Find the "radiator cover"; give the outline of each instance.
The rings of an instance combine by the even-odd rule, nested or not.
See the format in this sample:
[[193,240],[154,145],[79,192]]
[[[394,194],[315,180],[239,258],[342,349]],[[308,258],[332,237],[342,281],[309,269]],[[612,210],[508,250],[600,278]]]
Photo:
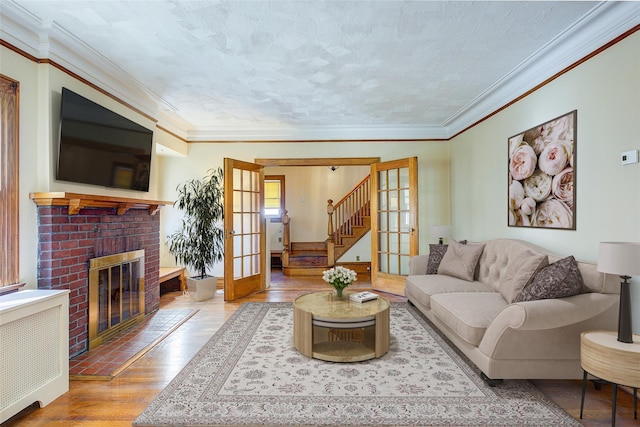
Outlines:
[[0,297],[0,423],[5,421],[36,401],[43,407],[67,391],[69,387],[68,372],[69,362],[68,358],[69,292],[65,290],[27,290]]

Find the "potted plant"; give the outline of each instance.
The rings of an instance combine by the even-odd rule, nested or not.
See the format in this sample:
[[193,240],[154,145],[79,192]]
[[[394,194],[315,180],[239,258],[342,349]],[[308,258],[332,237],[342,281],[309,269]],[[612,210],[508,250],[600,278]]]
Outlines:
[[177,262],[193,269],[197,276],[187,278],[188,289],[194,299],[200,301],[213,297],[216,288],[217,277],[207,275],[207,268],[222,260],[224,255],[223,204],[223,173],[222,168],[210,170],[208,175],[200,180],[194,179],[178,186],[178,196],[173,205],[185,212],[181,228],[167,238],[170,253],[174,256]]

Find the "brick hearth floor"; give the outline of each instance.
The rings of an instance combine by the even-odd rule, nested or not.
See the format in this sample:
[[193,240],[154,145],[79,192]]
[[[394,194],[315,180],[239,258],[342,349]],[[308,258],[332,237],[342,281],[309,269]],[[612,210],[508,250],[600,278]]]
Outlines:
[[199,310],[183,309],[160,309],[136,325],[118,334],[92,350],[78,355],[69,361],[69,374],[71,380],[90,379],[109,380],[117,375],[128,366],[144,354],[195,314]]

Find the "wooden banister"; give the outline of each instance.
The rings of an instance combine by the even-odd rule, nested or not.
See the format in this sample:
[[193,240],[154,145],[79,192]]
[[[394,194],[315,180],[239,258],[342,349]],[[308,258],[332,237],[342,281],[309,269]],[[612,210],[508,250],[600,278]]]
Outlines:
[[285,209],[282,214],[281,219],[283,227],[283,246],[282,255],[281,259],[283,268],[289,266],[289,261],[291,245],[290,238],[290,219],[288,215],[288,211]]
[[350,192],[337,203],[334,205],[332,200],[328,200],[327,212],[329,217],[328,220],[328,241],[338,245],[342,245],[343,236],[349,236],[353,234],[353,226],[364,226],[364,216],[370,216],[370,176],[367,176]]

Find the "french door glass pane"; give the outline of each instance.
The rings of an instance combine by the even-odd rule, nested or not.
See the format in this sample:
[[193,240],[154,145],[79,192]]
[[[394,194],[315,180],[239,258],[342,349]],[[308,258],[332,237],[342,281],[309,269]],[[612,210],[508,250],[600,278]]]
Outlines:
[[385,190],[388,188],[387,183],[387,171],[380,171],[378,177],[379,186],[379,190]]
[[395,254],[399,253],[399,234],[395,233],[390,233],[389,236],[389,252],[391,253],[395,253]]
[[398,213],[396,212],[390,212],[389,215],[389,231],[392,232],[396,232],[396,233],[400,231],[399,227],[398,218]]
[[382,253],[380,254],[379,255],[379,271],[385,273],[389,272],[388,271],[388,262],[387,257],[388,257],[386,253]]
[[234,259],[234,277],[235,279],[242,278],[242,259],[243,258],[239,257]]
[[408,189],[404,189],[399,191],[399,209],[402,210],[406,211],[410,209],[409,202],[409,191]]
[[251,189],[251,172],[246,170],[242,170],[241,190],[245,191],[250,191]]
[[379,251],[382,252],[388,252],[388,233],[379,233]]
[[253,257],[252,268],[253,266],[252,274],[255,275],[260,273],[260,267],[259,269],[260,263],[260,255],[258,254],[254,254]]
[[242,215],[243,219],[242,224],[242,229],[241,229],[243,234],[251,232],[252,228],[251,226],[252,214],[248,213],[243,213]]
[[242,277],[246,277],[251,276],[252,269],[251,266],[251,256],[244,256],[243,259],[243,273]]
[[410,184],[409,177],[409,168],[405,167],[399,169],[400,180],[399,187],[404,189],[409,188],[409,182]]
[[237,234],[233,236],[233,254],[234,258],[236,257],[240,257],[242,254],[242,235]]
[[258,254],[260,251],[260,235],[258,234],[254,234],[253,237],[253,242],[252,253],[254,254]]
[[388,171],[388,188],[390,189],[394,189],[398,188],[398,170],[396,169],[392,169]]
[[383,232],[388,230],[388,213],[386,212],[379,212],[378,216],[379,218],[379,230]]
[[241,190],[242,176],[242,171],[238,169],[233,169],[233,189],[236,190]]
[[389,256],[389,268],[387,272],[387,273],[395,275],[399,275],[400,274],[399,263],[399,256],[397,255],[393,255],[393,254]]
[[233,194],[233,211],[236,212],[240,212],[242,209],[241,201],[242,193],[239,191],[234,191]]
[[404,233],[400,234],[400,253],[403,254],[408,254],[410,250],[410,234],[408,233]]
[[400,274],[403,275],[409,275],[409,263],[410,257],[404,255],[400,257]]

